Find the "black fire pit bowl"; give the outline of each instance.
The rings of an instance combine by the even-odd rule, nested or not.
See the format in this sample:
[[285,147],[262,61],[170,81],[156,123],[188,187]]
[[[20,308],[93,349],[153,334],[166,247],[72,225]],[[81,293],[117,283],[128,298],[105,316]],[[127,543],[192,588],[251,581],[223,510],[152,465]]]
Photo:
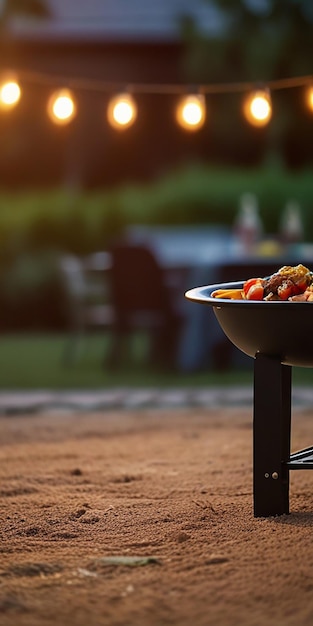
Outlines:
[[243,282],[229,282],[194,288],[186,292],[185,297],[192,301],[213,307],[214,312],[219,323],[225,334],[234,345],[249,356],[254,358],[258,353],[273,357],[284,364],[303,367],[313,367],[313,302],[263,301],[234,300],[217,298],[212,297],[212,292],[218,289],[239,289],[243,287]]
[[291,454],[290,448],[291,434],[291,398],[292,366],[313,367],[313,303],[301,302],[229,300],[212,297],[212,292],[218,289],[239,289],[243,287],[243,282],[232,282],[211,285],[192,289],[185,294],[189,300],[211,306],[223,331],[233,344],[246,354],[254,358],[253,452],[253,482],[254,516],[259,517],[280,515],[289,513],[289,470],[313,469],[313,446]]

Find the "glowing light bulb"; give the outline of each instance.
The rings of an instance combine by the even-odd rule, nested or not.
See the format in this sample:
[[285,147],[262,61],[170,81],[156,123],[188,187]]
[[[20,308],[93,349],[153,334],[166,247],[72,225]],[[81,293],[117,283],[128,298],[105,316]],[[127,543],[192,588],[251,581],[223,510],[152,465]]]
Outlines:
[[60,125],[64,125],[70,122],[75,117],[76,113],[76,106],[75,101],[72,94],[69,90],[64,89],[53,93],[49,100],[48,105],[48,113],[51,120],[55,123]]
[[10,80],[3,83],[0,88],[0,104],[2,108],[10,108],[16,105],[20,98],[21,94],[21,90],[19,84],[14,80]]
[[128,128],[133,124],[137,116],[137,107],[135,102],[131,95],[126,93],[122,94],[119,94],[111,99],[109,103],[107,112],[108,120],[112,127],[121,130]]
[[306,102],[308,107],[312,112],[313,110],[313,88],[311,85],[306,91]]
[[246,118],[249,123],[255,126],[265,126],[270,121],[272,114],[271,100],[269,93],[265,90],[259,90],[249,95],[246,99],[244,103],[244,113]]
[[250,106],[251,112],[254,118],[255,118],[259,121],[267,120],[268,116],[269,116],[270,108],[269,103],[263,97],[257,96],[259,97],[254,98]]
[[123,101],[122,102],[118,102],[114,108],[113,112],[113,116],[116,122],[117,123],[124,126],[124,125],[128,125],[132,119],[133,115],[133,110],[131,104],[127,102]]
[[205,101],[203,95],[191,95],[187,96],[180,100],[176,112],[176,117],[177,121],[183,128],[187,130],[194,131],[199,129],[203,126],[205,119],[206,114],[205,105]]

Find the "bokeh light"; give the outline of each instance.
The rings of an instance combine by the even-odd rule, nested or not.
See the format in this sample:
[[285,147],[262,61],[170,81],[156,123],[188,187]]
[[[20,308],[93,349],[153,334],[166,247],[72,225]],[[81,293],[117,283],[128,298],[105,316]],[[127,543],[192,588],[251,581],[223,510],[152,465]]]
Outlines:
[[313,86],[311,86],[306,89],[306,102],[309,109],[313,112]]
[[17,81],[12,79],[13,80],[5,80],[0,86],[0,104],[1,108],[8,109],[13,107],[17,104],[20,99],[21,95],[21,89]]
[[255,126],[261,127],[267,125],[271,119],[272,113],[272,108],[270,95],[267,90],[257,90],[257,91],[250,93],[246,98],[243,106],[244,114],[246,118],[249,123]]
[[190,131],[195,131],[200,129],[203,125],[205,121],[206,113],[206,109],[204,96],[200,94],[201,95],[191,95],[183,97],[179,102],[177,107],[176,114],[176,118],[179,125],[183,128]]
[[131,95],[127,93],[123,93],[115,96],[111,99],[108,106],[107,113],[108,120],[111,126],[116,129],[121,130],[129,128],[135,121],[137,116],[137,107],[136,103]]
[[51,120],[55,123],[61,125],[66,125],[72,121],[76,114],[77,107],[73,95],[70,91],[66,89],[62,89],[53,93],[50,98],[48,104],[48,114]]

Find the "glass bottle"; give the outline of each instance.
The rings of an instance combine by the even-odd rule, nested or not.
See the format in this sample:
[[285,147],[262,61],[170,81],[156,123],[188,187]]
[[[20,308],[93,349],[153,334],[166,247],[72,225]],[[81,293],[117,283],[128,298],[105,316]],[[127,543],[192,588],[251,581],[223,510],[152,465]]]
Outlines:
[[234,232],[244,252],[251,252],[256,244],[260,241],[263,233],[263,227],[259,212],[256,195],[249,193],[244,193],[241,197],[239,210],[234,222]]
[[304,230],[299,203],[294,200],[289,200],[286,205],[281,217],[279,233],[282,243],[286,244],[290,244],[299,242],[303,240],[304,234]]

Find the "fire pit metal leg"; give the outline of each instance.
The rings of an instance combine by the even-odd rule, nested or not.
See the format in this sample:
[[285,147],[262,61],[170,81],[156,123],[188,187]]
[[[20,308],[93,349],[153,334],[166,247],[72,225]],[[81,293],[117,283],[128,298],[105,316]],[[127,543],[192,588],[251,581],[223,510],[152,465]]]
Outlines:
[[261,354],[257,354],[254,363],[254,410],[253,433],[253,479],[254,517],[263,517],[280,515],[289,513],[289,470],[287,463],[290,457],[291,402],[291,366],[282,365],[279,359],[271,358]]

